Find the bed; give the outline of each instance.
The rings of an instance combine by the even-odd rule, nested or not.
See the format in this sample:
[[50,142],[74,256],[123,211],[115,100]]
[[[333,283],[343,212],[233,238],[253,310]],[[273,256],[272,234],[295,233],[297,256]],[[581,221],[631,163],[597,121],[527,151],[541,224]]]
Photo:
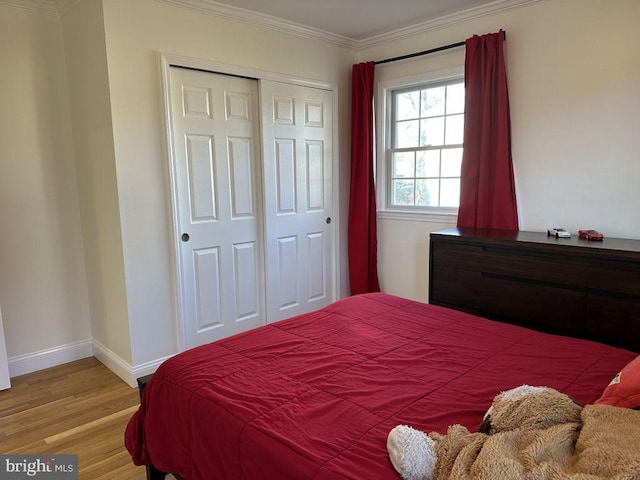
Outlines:
[[166,471],[186,480],[215,479],[399,479],[389,461],[385,445],[388,432],[397,424],[407,424],[424,431],[445,431],[448,425],[458,423],[475,430],[496,393],[524,384],[549,386],[573,396],[581,405],[596,401],[615,374],[638,355],[634,352],[595,342],[544,333],[382,293],[348,297],[315,312],[275,323],[176,355],[162,364],[144,388],[140,407],[128,423],[124,441],[136,465],[148,465],[149,478],[163,478]]

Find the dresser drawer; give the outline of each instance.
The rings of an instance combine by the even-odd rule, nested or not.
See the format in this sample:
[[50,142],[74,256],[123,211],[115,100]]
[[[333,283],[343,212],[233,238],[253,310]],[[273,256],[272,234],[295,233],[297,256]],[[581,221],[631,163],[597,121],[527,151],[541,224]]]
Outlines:
[[588,277],[588,287],[591,289],[618,293],[630,295],[640,296],[640,263],[616,262],[593,262],[590,266]]
[[586,299],[584,292],[573,289],[509,279],[485,273],[441,267],[437,270],[438,282],[432,286],[430,303],[460,307],[483,316],[492,317],[499,317],[515,323],[522,323],[548,330],[583,333]]
[[615,344],[622,344],[636,352],[640,352],[640,299],[629,297],[616,297],[590,292],[588,296],[588,302],[586,326],[588,335],[595,338],[607,340]]
[[486,249],[484,259],[486,265],[483,272],[497,275],[558,285],[570,286],[576,288],[586,288],[587,264],[558,256],[539,254],[533,254],[524,250],[508,250]]
[[458,268],[468,270],[473,270],[482,271],[487,263],[485,259],[485,249],[480,246],[432,242],[431,256],[430,260],[432,267],[445,266],[451,268]]
[[481,272],[487,274],[512,278],[517,278],[539,282],[570,286],[578,288],[586,288],[588,265],[581,261],[556,255],[533,253],[527,250],[457,244],[445,244],[435,242],[432,248],[432,265],[436,268],[441,265],[448,267]]

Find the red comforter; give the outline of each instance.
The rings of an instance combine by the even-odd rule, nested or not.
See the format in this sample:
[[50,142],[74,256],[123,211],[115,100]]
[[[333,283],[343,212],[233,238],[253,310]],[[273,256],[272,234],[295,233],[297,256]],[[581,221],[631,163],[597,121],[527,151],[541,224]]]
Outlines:
[[316,312],[277,323],[181,353],[162,364],[146,387],[140,409],[134,415],[126,428],[125,443],[136,464],[154,464],[159,470],[177,473],[185,479],[296,479],[399,479],[387,458],[386,435],[396,424],[407,424],[426,431],[445,431],[448,425],[458,423],[475,429],[496,393],[523,384],[550,386],[569,394],[582,404],[595,401],[616,372],[635,357],[634,353],[596,343],[545,334],[383,294],[372,294],[347,298]]

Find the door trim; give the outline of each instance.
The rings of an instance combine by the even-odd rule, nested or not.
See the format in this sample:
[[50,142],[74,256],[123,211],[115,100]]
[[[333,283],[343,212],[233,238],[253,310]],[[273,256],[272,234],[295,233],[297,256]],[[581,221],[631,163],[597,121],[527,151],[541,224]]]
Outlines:
[[[333,218],[336,226],[341,225],[339,190],[340,181],[339,172],[338,91],[337,84],[323,82],[234,65],[220,63],[202,59],[160,52],[159,56],[161,72],[165,146],[165,153],[167,162],[171,209],[171,238],[169,243],[173,246],[173,254],[172,271],[174,283],[174,294],[176,301],[176,351],[183,351],[186,347],[183,329],[184,305],[182,278],[183,268],[180,254],[178,213],[176,208],[178,197],[175,174],[175,146],[173,141],[170,94],[170,70],[171,66],[202,70],[210,72],[254,79],[258,81],[258,95],[261,95],[261,79],[327,90],[332,92],[334,119],[333,123],[332,168],[332,199],[334,207]],[[331,294],[334,300],[338,300],[341,289],[341,260],[339,252],[340,228],[334,228],[332,239],[333,290]],[[262,168],[262,157],[260,168]]]

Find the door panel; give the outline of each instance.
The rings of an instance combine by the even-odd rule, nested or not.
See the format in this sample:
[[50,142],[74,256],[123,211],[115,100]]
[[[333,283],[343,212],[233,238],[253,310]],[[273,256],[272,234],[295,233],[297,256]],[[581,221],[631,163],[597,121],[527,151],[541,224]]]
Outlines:
[[262,211],[256,199],[262,198],[260,170],[260,147],[257,81],[248,79],[172,67],[170,71],[172,128],[176,194],[180,242],[180,268],[182,343],[185,348],[213,341],[264,324],[266,320],[264,301],[264,236]]
[[214,183],[215,177],[214,173],[213,154],[212,144],[213,140],[213,136],[193,135],[185,135],[186,148],[187,173],[189,180],[189,202],[191,206],[191,219],[193,222],[200,221],[211,221],[217,219],[217,203],[215,198]]
[[221,289],[220,280],[220,251],[219,247],[215,247],[196,250],[193,250],[193,261],[196,293],[195,304],[197,320],[197,328],[196,333],[201,333],[213,327],[220,326],[223,324],[222,318],[220,296]]
[[265,214],[268,322],[275,321],[322,307],[333,301],[333,232],[332,216],[333,98],[331,91],[262,80],[261,84],[264,160]]

